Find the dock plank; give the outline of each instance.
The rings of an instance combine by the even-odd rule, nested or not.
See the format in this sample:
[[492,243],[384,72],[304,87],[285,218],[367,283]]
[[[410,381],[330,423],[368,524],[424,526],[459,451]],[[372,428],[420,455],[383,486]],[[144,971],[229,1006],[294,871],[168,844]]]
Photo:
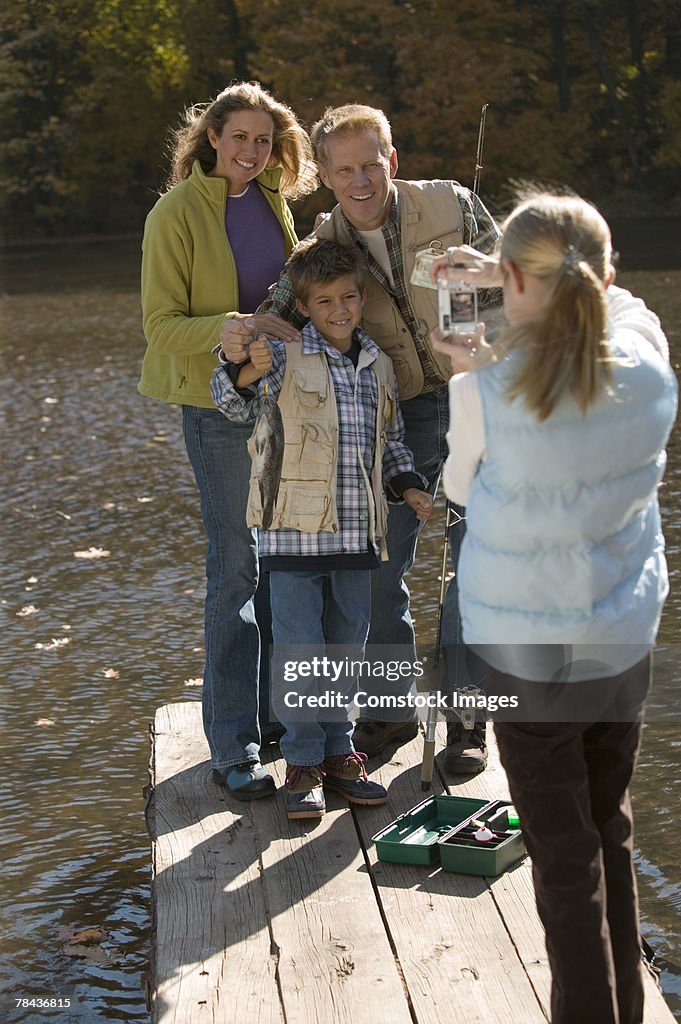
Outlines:
[[[419,1022],[464,1018],[468,1024],[487,1024],[492,1011],[497,1021],[521,1021],[525,1024],[545,1024],[547,1019],[509,931],[500,925],[499,914],[488,879],[443,871],[437,864],[431,868],[380,863],[372,845],[369,852],[372,869],[413,1005]],[[396,751],[394,758],[371,775],[389,788],[393,809],[398,815],[428,795],[421,790],[420,773],[422,741],[418,739]],[[456,787],[456,795],[495,798],[507,797],[506,779],[500,769],[481,783],[487,773]],[[365,842],[391,819],[383,808],[379,808],[358,820]],[[433,793],[446,792],[439,769],[433,780]],[[444,726],[438,725],[436,751],[444,746]]]
[[[548,1018],[550,977],[527,857],[494,880],[445,872],[440,868],[380,863],[370,837],[429,794],[420,788],[421,738],[373,763],[372,777],[389,787],[389,803],[378,807],[349,808],[338,795],[328,795],[326,816],[318,823],[287,821],[282,796],[245,805],[212,782],[198,701],[159,708],[153,727],[151,833],[153,861],[153,1019],[156,1024],[235,1023],[244,1019],[260,1024],[377,1024],[444,1024],[459,1018],[471,1024],[493,1019],[501,1024],[545,1024]],[[460,781],[446,777],[438,757],[431,792],[491,798],[508,796],[506,778],[491,742],[489,768],[479,776]],[[674,1018],[651,978],[647,979],[645,1024],[670,1024]],[[284,763],[273,746],[268,767],[282,786]],[[437,752],[444,746],[444,725],[438,725]]]
[[[287,1024],[314,1020],[321,1007],[333,1007],[334,1021],[356,1023],[358,1006],[364,1019],[411,1024],[409,1009],[373,892],[371,878],[358,843],[353,817],[348,805],[341,798],[328,795],[326,815],[318,822],[288,821],[283,796],[257,808],[261,834],[270,840],[263,848],[262,859],[273,938],[279,951],[281,988]],[[284,761],[268,765],[280,787],[284,785]]]
[[[343,798],[328,794],[326,815],[318,822],[288,821],[282,795],[258,808],[258,823],[263,842],[262,860],[273,936],[279,953],[279,976],[287,1024],[303,1024],[321,1017],[320,1007],[333,1007],[333,1020],[343,1024],[356,1024],[358,1019],[412,1024],[408,1004],[373,891],[371,879],[358,840],[352,812]],[[269,765],[280,787],[284,780],[284,761]]]
[[[547,1016],[550,1003],[551,976],[545,949],[543,929],[538,919],[535,902],[530,860],[526,857],[501,875],[488,881],[499,916],[512,939],[518,957],[522,964],[537,998]],[[486,770],[480,775],[457,782],[455,777],[447,776],[442,765],[441,754],[436,761],[436,769],[439,775],[447,784],[447,791],[453,795],[478,795],[494,799],[509,799],[508,783],[499,759],[493,732],[489,728],[488,735],[489,762]]]
[[212,781],[198,702],[161,707],[155,718],[153,772],[154,926],[155,938],[152,962],[154,980],[153,1021],[182,1024],[218,1020],[252,1020],[268,1024],[279,1024],[283,1021],[276,979],[276,958],[272,956],[268,917],[265,906],[259,855],[250,805],[239,805]]

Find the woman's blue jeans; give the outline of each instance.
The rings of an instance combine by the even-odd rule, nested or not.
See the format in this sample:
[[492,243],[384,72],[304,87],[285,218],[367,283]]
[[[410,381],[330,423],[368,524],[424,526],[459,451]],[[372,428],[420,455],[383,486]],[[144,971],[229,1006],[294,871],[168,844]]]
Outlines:
[[[260,731],[258,720],[259,705],[260,633],[255,610],[255,602],[263,629],[263,644],[268,644],[270,635],[268,594],[264,593],[254,600],[258,586],[257,531],[246,526],[246,512],[250,470],[247,442],[253,426],[231,423],[216,409],[182,406],[185,443],[200,494],[202,516],[207,537],[205,623],[205,662],[202,697],[203,723],[210,750],[212,767],[219,770],[259,757]],[[267,678],[267,658],[263,658],[263,687]],[[267,713],[268,701],[263,699],[263,712]]]

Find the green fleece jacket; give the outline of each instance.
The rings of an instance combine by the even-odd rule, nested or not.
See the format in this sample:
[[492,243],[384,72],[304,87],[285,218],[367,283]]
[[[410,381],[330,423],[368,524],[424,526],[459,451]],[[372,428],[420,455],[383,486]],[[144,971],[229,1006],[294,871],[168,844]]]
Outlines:
[[[219,341],[220,328],[225,318],[238,311],[238,282],[235,262],[225,229],[227,182],[223,178],[207,176],[195,160],[191,176],[176,185],[158,200],[146,219],[142,251],[141,293],[144,331],[147,343],[138,390],[145,395],[171,403],[213,408],[209,384],[217,360],[212,351]],[[276,168],[262,173],[255,179],[283,228],[286,256],[290,254],[297,241],[291,212],[279,189],[281,170]]]

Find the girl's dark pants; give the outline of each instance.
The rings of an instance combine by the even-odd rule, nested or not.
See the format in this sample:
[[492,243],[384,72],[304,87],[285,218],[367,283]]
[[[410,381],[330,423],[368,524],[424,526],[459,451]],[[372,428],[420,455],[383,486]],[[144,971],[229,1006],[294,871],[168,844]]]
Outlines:
[[[552,975],[551,1024],[641,1024],[643,1013],[643,990],[636,881],[631,856],[633,845],[633,821],[628,788],[639,748],[645,696],[650,684],[651,661],[648,657],[615,679],[593,681],[607,684],[609,705],[600,709],[597,720],[554,722],[533,713],[533,722],[496,722],[495,731],[500,755],[532,864],[537,907],[546,932],[547,953]],[[501,674],[488,667],[488,684],[496,692],[544,686]]]

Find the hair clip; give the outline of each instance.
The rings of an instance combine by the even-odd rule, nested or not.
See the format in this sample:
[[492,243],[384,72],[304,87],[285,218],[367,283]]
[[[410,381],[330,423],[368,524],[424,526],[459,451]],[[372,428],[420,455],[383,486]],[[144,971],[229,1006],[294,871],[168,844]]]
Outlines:
[[563,264],[569,269],[575,269],[584,258],[583,254],[573,245],[569,245],[564,253],[563,260]]

